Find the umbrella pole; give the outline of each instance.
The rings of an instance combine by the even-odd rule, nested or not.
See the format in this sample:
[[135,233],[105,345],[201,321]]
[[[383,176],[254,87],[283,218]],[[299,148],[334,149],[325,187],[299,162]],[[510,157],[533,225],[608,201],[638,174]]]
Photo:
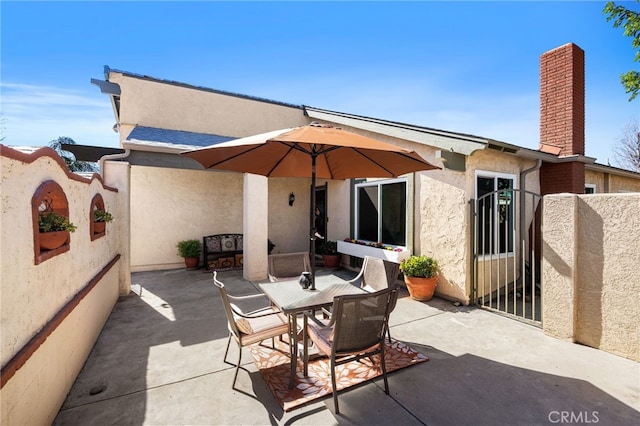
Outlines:
[[311,178],[311,204],[310,227],[311,253],[310,259],[311,263],[311,290],[315,290],[316,261],[315,257],[316,251],[315,238],[316,240],[315,217],[316,201],[315,197],[316,187],[316,155],[313,151],[311,155],[312,164],[311,171],[312,169]]

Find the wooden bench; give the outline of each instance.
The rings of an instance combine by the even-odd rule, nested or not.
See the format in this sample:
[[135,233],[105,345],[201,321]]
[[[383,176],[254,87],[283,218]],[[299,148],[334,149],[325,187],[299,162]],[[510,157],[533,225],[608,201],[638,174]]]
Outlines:
[[216,234],[203,237],[203,262],[205,270],[238,268],[243,266],[243,234],[233,234]]

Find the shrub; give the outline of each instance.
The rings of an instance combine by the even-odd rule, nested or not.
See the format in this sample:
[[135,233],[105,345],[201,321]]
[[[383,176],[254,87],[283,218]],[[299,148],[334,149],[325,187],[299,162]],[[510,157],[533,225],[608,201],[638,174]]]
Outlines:
[[326,240],[320,247],[320,254],[329,255],[333,255],[338,254],[337,247],[337,243],[336,241],[332,241]]
[[400,265],[400,269],[406,277],[422,277],[429,278],[435,276],[437,273],[437,262],[434,258],[427,256],[410,256],[409,258],[402,261]]
[[202,243],[198,240],[184,240],[177,243],[178,254],[184,258],[188,258],[199,257],[202,250]]

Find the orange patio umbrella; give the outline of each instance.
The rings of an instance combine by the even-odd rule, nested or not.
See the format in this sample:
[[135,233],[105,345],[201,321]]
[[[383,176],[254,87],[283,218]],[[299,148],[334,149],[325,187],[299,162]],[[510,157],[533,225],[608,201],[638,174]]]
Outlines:
[[[300,127],[278,130],[234,140],[181,153],[197,161],[207,168],[257,174],[269,177],[304,177],[311,178],[312,188],[310,220],[311,240],[315,240],[314,218],[316,178],[337,179],[362,178],[390,178],[413,172],[438,168],[421,157],[416,152],[358,134],[327,125],[315,123]],[[315,244],[311,244],[312,279],[315,279]]]

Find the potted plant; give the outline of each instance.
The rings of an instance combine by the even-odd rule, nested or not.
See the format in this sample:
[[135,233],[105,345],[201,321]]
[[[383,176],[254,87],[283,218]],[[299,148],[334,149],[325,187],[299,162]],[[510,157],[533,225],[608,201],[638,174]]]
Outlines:
[[105,210],[104,210],[98,208],[94,210],[94,233],[101,233],[105,231],[106,223],[108,222],[112,222],[113,218],[112,214]]
[[422,301],[427,301],[431,299],[437,285],[437,270],[438,266],[437,261],[433,258],[425,255],[421,256],[412,255],[400,263],[400,269],[404,275],[404,280],[410,295],[412,299]]
[[341,256],[337,250],[337,242],[333,241],[327,240],[320,247],[320,253],[322,257],[324,266],[326,268],[337,268],[340,264]]
[[190,240],[184,240],[177,243],[178,254],[185,259],[185,265],[187,269],[196,269],[198,266],[200,256],[202,249],[202,243],[198,240],[192,239]]
[[70,222],[68,218],[52,211],[44,213],[40,213],[38,218],[39,234],[39,240],[40,248],[46,250],[51,250],[60,247],[68,241],[69,233],[74,232],[77,228],[74,224]]

